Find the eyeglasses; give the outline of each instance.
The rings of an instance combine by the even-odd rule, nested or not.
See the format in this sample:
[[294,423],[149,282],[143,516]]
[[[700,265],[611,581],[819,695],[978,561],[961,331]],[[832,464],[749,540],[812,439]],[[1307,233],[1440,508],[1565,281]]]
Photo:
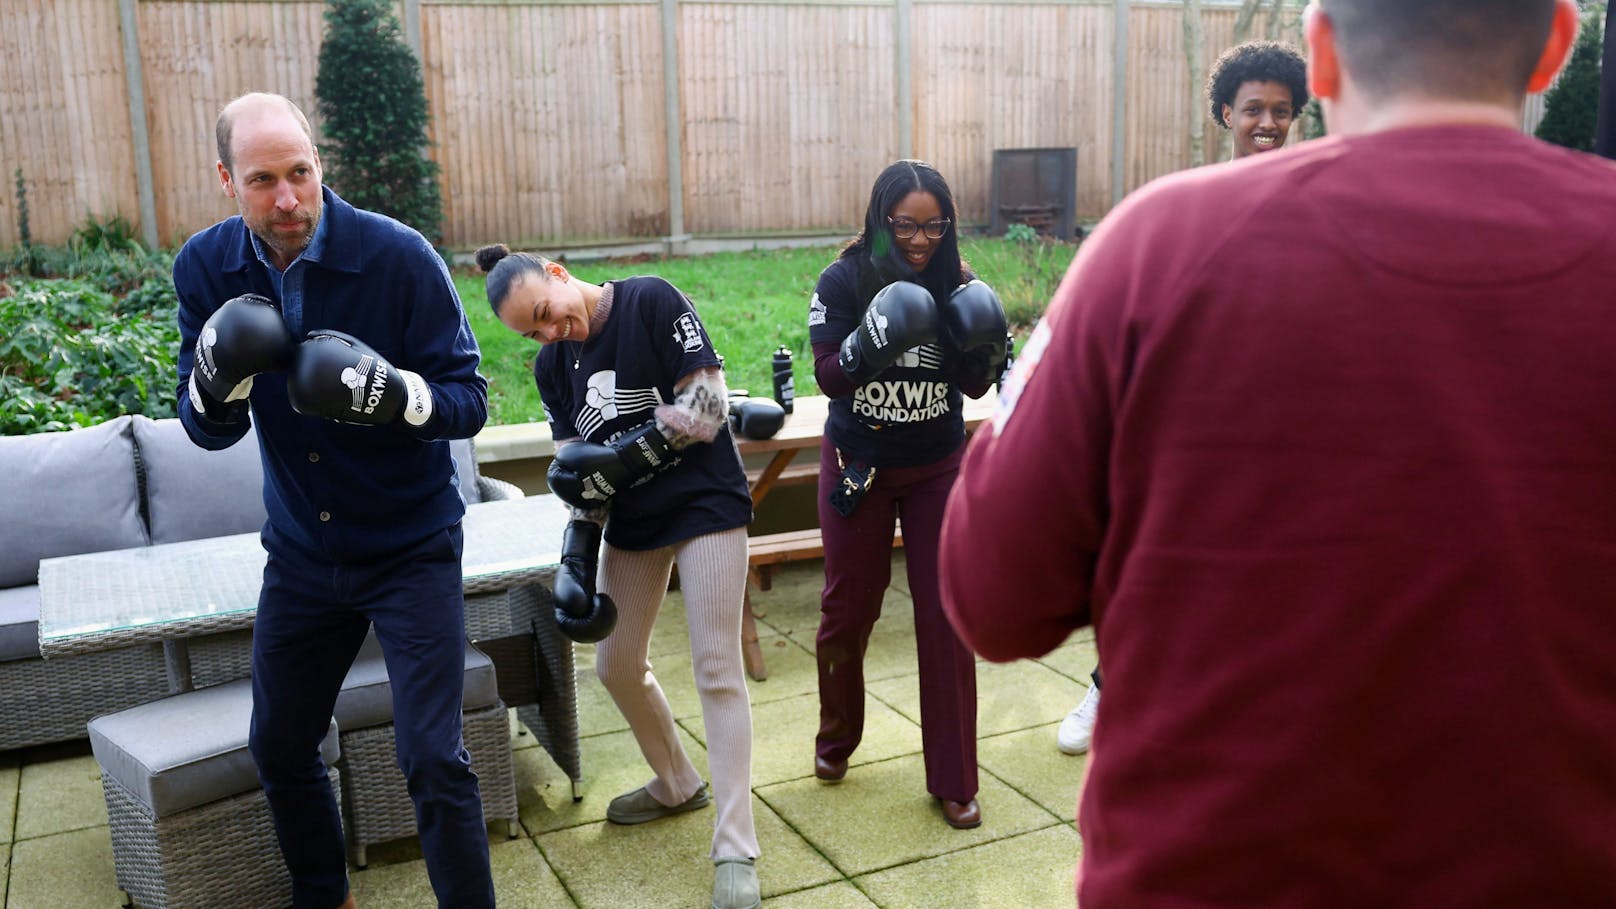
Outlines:
[[951,220],[944,218],[931,220],[922,225],[909,218],[894,218],[889,217],[888,221],[896,237],[900,239],[912,239],[918,231],[923,230],[926,237],[933,240],[939,240],[946,235],[951,224]]

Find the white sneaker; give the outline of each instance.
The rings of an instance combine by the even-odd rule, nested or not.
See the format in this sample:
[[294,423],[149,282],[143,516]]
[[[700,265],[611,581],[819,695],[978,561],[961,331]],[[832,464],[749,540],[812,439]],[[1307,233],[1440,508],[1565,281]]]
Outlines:
[[1091,686],[1082,702],[1070,712],[1060,725],[1057,736],[1057,744],[1060,751],[1073,755],[1085,753],[1089,748],[1100,699],[1100,687]]

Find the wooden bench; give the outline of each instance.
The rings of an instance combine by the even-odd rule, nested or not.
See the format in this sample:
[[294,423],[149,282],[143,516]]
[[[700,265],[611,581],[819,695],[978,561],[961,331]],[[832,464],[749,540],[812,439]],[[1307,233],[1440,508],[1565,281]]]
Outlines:
[[[785,532],[749,537],[748,560],[750,577],[762,591],[771,589],[773,569],[780,565],[794,561],[824,557],[824,549],[820,528],[810,528],[803,530]],[[894,549],[902,548],[903,543],[901,527],[895,532],[893,544]]]

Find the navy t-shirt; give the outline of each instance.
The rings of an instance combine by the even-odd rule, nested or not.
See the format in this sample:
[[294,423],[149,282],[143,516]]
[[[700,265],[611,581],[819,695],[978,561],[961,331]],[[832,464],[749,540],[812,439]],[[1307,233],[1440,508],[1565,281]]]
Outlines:
[[[844,456],[879,467],[902,467],[933,463],[953,453],[965,439],[961,391],[945,362],[943,346],[934,341],[905,351],[897,363],[873,379],[856,387],[851,395],[831,399],[825,431]],[[841,343],[857,326],[878,287],[860,286],[858,261],[843,257],[822,270],[809,311],[810,344]]]
[[[555,440],[579,438],[604,445],[652,420],[656,406],[673,401],[676,382],[698,368],[719,366],[719,359],[690,301],[670,283],[658,277],[636,277],[613,282],[612,310],[604,326],[584,342],[562,341],[543,346],[535,362],[535,376]],[[747,525],[752,520],[751,499],[738,450],[726,424],[711,443],[696,443],[679,452],[673,467],[620,492],[613,498],[604,536],[611,545],[626,550],[652,550],[705,534]]]

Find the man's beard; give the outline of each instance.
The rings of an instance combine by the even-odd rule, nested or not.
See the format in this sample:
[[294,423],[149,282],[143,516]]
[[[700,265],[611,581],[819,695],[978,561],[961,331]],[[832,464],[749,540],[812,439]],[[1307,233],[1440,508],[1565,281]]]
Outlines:
[[305,225],[305,229],[294,235],[289,235],[273,230],[272,221],[259,225],[251,225],[252,231],[262,243],[281,255],[294,258],[308,247],[318,226],[322,212],[317,210],[301,212],[295,217]]

